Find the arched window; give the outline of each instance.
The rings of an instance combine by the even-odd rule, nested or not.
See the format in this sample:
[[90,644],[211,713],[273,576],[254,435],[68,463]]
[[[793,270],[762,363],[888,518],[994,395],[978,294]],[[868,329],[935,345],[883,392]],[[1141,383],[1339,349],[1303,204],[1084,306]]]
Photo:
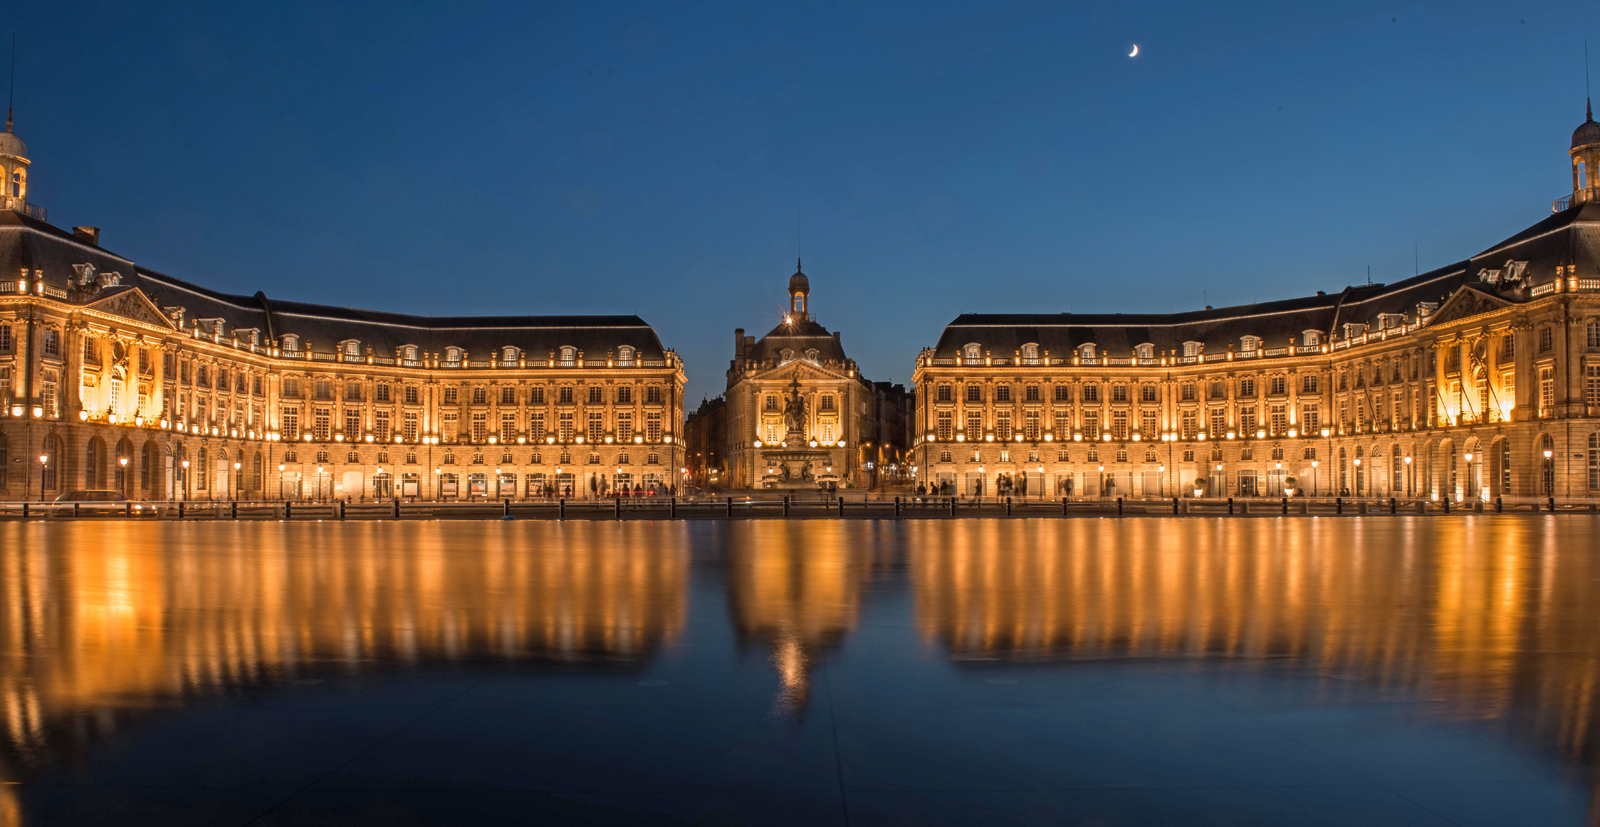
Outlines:
[[1541,465],[1541,495],[1548,497],[1553,497],[1555,492],[1554,477],[1555,464],[1553,456],[1553,441],[1550,435],[1546,433],[1541,435],[1538,444],[1538,451],[1537,458]]
[[42,454],[45,458],[42,471],[42,486],[47,490],[57,490],[59,486],[59,467],[62,454],[60,438],[52,434],[47,434],[44,440]]
[[576,356],[576,349],[572,346],[562,346],[559,350],[559,359],[563,366],[570,366],[575,362]]
[[969,343],[963,347],[963,357],[965,360],[974,361],[981,358],[981,348],[979,344],[975,343]]
[[112,470],[115,484],[114,488],[121,492],[127,493],[129,489],[128,482],[128,473],[133,469],[129,467],[133,462],[133,445],[126,437],[118,442]]
[[1078,350],[1079,356],[1083,359],[1093,359],[1096,355],[1096,345],[1091,343],[1087,343],[1079,346]]
[[1039,357],[1039,346],[1035,343],[1027,343],[1021,346],[1021,356],[1025,364],[1032,364],[1036,363]]
[[299,337],[295,335],[286,335],[282,337],[282,350],[291,353],[299,351]]
[[1155,357],[1153,344],[1145,343],[1137,346],[1135,350],[1137,358],[1142,360],[1147,359],[1154,359]]
[[25,198],[26,188],[26,169],[19,166],[12,172],[11,179],[9,183],[9,195],[14,198]]
[[633,347],[624,345],[618,348],[618,356],[617,358],[618,364],[625,366],[632,364],[635,358],[636,351]]
[[460,367],[462,360],[462,349],[455,347],[448,347],[445,352],[445,361],[448,366],[453,367]]
[[360,357],[360,343],[356,339],[345,342],[344,350],[346,357]]
[[197,460],[194,466],[193,485],[193,489],[203,491],[207,489],[207,473],[208,455],[206,447],[202,447],[196,452]]
[[84,470],[85,487],[92,490],[102,488],[106,483],[104,476],[105,446],[103,440],[99,437],[94,437],[89,441],[86,452]]
[[510,346],[503,347],[502,356],[502,361],[507,362],[515,362],[518,358],[518,353],[517,348]]

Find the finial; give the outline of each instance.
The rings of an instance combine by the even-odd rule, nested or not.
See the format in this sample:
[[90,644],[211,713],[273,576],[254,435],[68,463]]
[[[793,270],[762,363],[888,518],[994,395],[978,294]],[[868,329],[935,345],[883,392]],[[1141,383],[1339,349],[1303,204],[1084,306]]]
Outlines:
[[14,32],[13,38],[9,79],[8,102],[8,110],[6,122],[6,132],[12,132],[13,126],[14,85],[15,67],[16,43],[16,36]]
[[801,263],[801,259],[797,256],[797,272],[801,272],[803,269]]

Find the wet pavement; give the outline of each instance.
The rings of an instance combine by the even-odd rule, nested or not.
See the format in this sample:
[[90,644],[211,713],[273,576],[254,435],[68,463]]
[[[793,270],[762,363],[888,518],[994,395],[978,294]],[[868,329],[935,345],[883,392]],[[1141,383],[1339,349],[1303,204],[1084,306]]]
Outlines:
[[0,826],[65,824],[1084,825],[1583,825],[1597,822],[1595,743],[1600,734],[1600,549],[1594,516],[1461,516],[1447,518],[632,522],[192,523],[0,524]]

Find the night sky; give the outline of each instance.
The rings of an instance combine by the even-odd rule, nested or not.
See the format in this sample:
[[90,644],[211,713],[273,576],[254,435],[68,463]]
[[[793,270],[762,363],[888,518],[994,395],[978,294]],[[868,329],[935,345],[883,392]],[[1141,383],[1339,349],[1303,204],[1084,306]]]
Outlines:
[[914,356],[959,312],[1165,311],[1284,298],[1366,281],[1393,281],[1422,270],[1459,260],[1542,218],[1571,185],[1565,150],[1584,109],[1583,37],[1594,32],[1594,3],[1384,4],[995,3],[835,4],[454,4],[433,11],[403,4],[101,5],[16,3],[16,126],[34,160],[29,193],[58,226],[100,225],[103,245],[148,267],[225,291],[402,312],[452,314],[638,313],[687,359],[691,403],[722,389],[735,326],[759,336],[778,322],[799,242],[817,313],[871,378],[908,381]]

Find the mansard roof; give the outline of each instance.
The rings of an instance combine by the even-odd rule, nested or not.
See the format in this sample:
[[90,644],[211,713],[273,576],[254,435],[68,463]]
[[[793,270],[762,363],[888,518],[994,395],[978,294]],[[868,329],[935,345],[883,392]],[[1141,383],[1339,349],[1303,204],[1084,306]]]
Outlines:
[[272,299],[259,292],[253,296],[227,294],[143,267],[37,219],[7,209],[0,213],[0,278],[15,278],[22,268],[42,272],[46,286],[66,291],[70,301],[93,302],[108,297],[115,288],[88,289],[74,283],[81,264],[92,264],[98,273],[118,273],[121,288],[136,287],[165,311],[183,307],[183,323],[190,328],[197,319],[221,319],[227,336],[234,330],[258,330],[265,341],[293,334],[319,351],[332,351],[340,341],[357,340],[377,357],[393,358],[400,346],[415,345],[425,352],[441,352],[448,347],[460,347],[475,359],[511,345],[537,359],[568,345],[584,352],[587,358],[598,359],[624,345],[633,347],[641,360],[662,360],[666,351],[654,330],[636,315],[430,317]]
[[1073,313],[961,314],[945,328],[932,354],[937,358],[954,358],[966,344],[976,343],[994,356],[1010,356],[1025,344],[1034,343],[1054,356],[1065,357],[1084,344],[1095,344],[1100,352],[1119,357],[1130,356],[1137,345],[1152,344],[1157,351],[1181,351],[1186,342],[1201,342],[1206,353],[1225,352],[1230,346],[1237,350],[1244,336],[1261,336],[1267,349],[1301,342],[1304,331],[1317,331],[1327,340],[1342,336],[1346,324],[1377,331],[1380,316],[1402,314],[1414,324],[1420,304],[1440,305],[1464,286],[1487,289],[1510,301],[1526,301],[1538,287],[1555,279],[1558,266],[1575,266],[1578,278],[1600,278],[1600,204],[1584,203],[1548,217],[1466,260],[1391,284],[1352,286],[1340,292],[1255,304],[1165,314]]
[[746,358],[757,361],[781,361],[782,350],[793,350],[797,357],[812,349],[818,350],[818,361],[823,362],[833,361],[842,362],[847,359],[840,340],[818,322],[808,318],[800,321],[780,323],[755,343],[754,347],[746,352]]

